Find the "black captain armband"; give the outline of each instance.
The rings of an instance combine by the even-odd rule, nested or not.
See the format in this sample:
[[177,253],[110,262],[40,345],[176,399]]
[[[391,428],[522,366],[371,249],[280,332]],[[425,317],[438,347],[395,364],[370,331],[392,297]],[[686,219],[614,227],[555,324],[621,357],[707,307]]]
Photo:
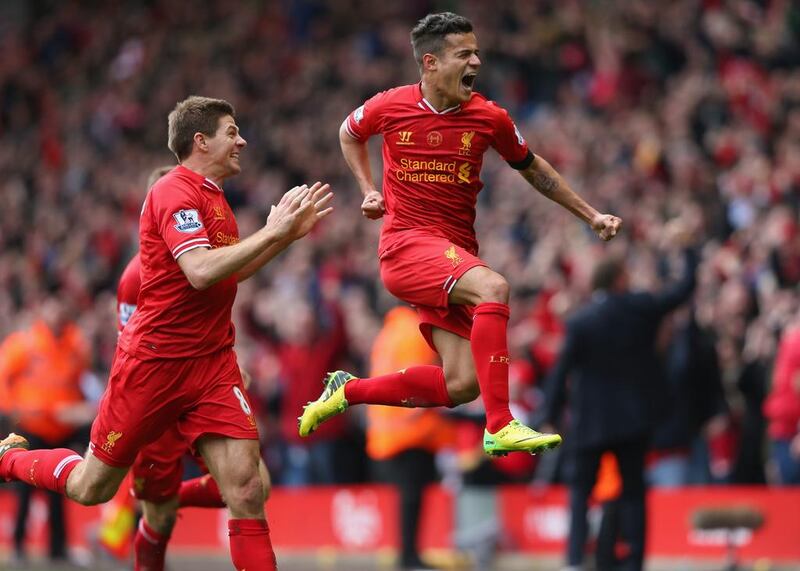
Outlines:
[[527,169],[534,160],[535,156],[529,149],[526,157],[519,161],[511,162],[513,161],[506,161],[510,166],[516,170],[523,170]]

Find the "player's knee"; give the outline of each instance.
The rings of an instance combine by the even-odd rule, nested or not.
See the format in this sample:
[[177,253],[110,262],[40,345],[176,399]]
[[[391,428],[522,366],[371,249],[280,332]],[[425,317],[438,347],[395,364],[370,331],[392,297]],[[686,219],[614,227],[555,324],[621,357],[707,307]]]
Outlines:
[[447,379],[447,390],[450,398],[454,405],[462,404],[474,401],[480,394],[479,387],[476,378],[458,377]]
[[156,510],[148,511],[145,518],[148,524],[152,529],[161,534],[169,535],[174,527],[176,521],[177,515],[175,510],[165,510]]
[[499,274],[492,272],[482,283],[478,292],[481,303],[489,302],[502,303],[508,303],[510,292],[510,287],[506,279]]
[[271,492],[271,478],[270,474],[263,461],[259,461],[259,472],[262,483],[262,488],[265,501],[268,500]]
[[235,511],[239,511],[251,513],[256,513],[263,509],[263,505],[265,500],[265,483],[257,471],[250,475],[242,475],[234,480],[224,494],[228,507]]

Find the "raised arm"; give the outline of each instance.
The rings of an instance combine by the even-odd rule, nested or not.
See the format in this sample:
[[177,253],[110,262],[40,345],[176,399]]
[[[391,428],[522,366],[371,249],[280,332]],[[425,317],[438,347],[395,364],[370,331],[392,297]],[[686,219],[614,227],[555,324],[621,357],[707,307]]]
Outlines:
[[178,258],[178,263],[190,283],[195,289],[202,290],[234,274],[250,271],[250,275],[259,267],[258,262],[263,261],[261,265],[276,255],[293,241],[305,235],[317,221],[328,214],[332,210],[325,207],[331,196],[327,193],[327,199],[321,203],[312,201],[312,191],[304,185],[299,187],[295,187],[284,195],[277,206],[272,206],[266,225],[239,243],[229,246],[211,249],[199,248],[187,251]]
[[[319,219],[327,215],[332,210],[326,207],[333,196],[329,185],[316,182],[309,190],[309,196],[313,206],[313,216],[310,212],[301,219],[302,224],[295,233],[297,239],[307,234]],[[289,246],[293,240],[287,239],[282,239],[271,244],[254,259],[237,272],[237,278],[240,283],[253,275]]]
[[621,228],[622,220],[614,215],[600,213],[576,193],[547,161],[537,155],[527,167],[519,172],[537,191],[549,199],[557,203],[588,224],[600,238],[607,241],[613,238]]
[[370,219],[380,219],[385,212],[384,202],[382,194],[375,189],[370,166],[367,145],[366,141],[359,141],[349,134],[346,127],[347,118],[340,127],[339,134],[340,144],[344,158],[354,176],[364,198],[361,206],[363,215]]
[[661,288],[657,292],[641,294],[642,311],[653,312],[662,316],[672,311],[690,299],[696,286],[696,274],[699,263],[698,240],[698,229],[702,220],[695,208],[688,207],[686,213],[667,222],[660,230],[661,247],[665,254],[670,250],[678,250],[682,252],[684,263],[683,272],[680,279]]

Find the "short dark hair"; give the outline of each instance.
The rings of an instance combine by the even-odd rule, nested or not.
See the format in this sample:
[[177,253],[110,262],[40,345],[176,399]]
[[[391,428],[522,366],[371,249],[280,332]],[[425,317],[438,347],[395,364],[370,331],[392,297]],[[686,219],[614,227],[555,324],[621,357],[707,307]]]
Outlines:
[[194,134],[198,132],[210,137],[216,132],[220,118],[226,115],[235,116],[235,111],[232,105],[224,100],[198,96],[193,95],[182,101],[178,102],[168,117],[168,147],[177,157],[179,161],[183,161],[192,153]]
[[429,14],[420,20],[411,32],[411,42],[415,59],[421,67],[422,59],[425,53],[440,54],[444,46],[445,38],[448,34],[465,34],[473,31],[473,25],[469,19],[451,12]]
[[164,165],[153,169],[148,177],[146,188],[148,190],[163,176],[169,172],[174,168],[174,165]]
[[620,257],[612,255],[598,263],[594,268],[591,279],[592,289],[598,291],[607,291],[611,290],[624,270],[625,266],[624,260]]

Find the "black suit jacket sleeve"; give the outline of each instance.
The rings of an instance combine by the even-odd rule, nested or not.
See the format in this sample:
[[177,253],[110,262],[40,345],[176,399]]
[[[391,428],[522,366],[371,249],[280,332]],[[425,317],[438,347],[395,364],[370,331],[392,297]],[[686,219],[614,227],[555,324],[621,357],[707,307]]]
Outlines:
[[696,250],[689,248],[684,251],[685,267],[683,277],[677,282],[670,285],[658,292],[652,294],[651,298],[652,306],[656,313],[663,316],[675,309],[690,298],[696,286],[696,271],[699,259]]
[[568,323],[565,339],[556,364],[548,377],[545,386],[545,400],[543,421],[555,426],[559,420],[567,399],[567,381],[570,369],[575,362],[578,349],[578,343],[576,327],[575,323]]

